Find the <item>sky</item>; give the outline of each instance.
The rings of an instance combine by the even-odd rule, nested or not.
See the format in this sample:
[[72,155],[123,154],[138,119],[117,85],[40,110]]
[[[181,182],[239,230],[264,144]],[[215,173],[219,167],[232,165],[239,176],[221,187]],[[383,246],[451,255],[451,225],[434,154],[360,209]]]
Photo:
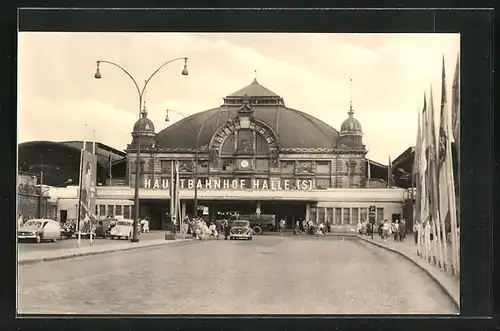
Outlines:
[[[101,80],[94,79],[97,60],[112,61],[127,69],[140,86],[164,62],[179,57],[188,57],[189,76],[182,76],[183,61],[176,61],[164,67],[150,82],[145,94],[149,117],[154,122],[157,132],[186,116],[220,106],[224,97],[249,84],[256,77],[260,84],[283,97],[287,106],[310,114],[322,120],[338,130],[346,118],[351,98],[355,114],[363,128],[363,139],[368,151],[367,158],[387,165],[389,157],[394,159],[409,147],[415,145],[418,113],[423,105],[424,94],[433,91],[435,112],[438,120],[441,95],[441,68],[444,55],[449,97],[460,46],[459,34],[361,34],[185,33],[61,33],[19,32],[18,48],[18,142],[41,140],[57,141],[93,139],[121,150],[130,142],[133,125],[138,118],[138,96],[132,81],[120,70],[109,65],[101,64]],[[169,123],[165,122],[165,109],[171,109]]]

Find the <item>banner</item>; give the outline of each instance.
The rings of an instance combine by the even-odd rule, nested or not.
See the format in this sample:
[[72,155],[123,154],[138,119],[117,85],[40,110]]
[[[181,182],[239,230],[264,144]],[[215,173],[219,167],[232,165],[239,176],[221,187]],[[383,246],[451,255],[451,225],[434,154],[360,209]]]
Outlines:
[[88,220],[96,219],[95,211],[96,207],[96,191],[97,169],[97,156],[89,152],[82,149],[80,173],[79,198],[80,206],[79,211],[81,220],[85,227]]

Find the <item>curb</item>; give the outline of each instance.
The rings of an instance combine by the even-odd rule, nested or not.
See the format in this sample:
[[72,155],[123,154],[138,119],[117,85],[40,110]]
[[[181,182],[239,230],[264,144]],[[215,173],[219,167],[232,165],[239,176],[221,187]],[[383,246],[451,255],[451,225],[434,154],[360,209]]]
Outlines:
[[192,243],[197,241],[193,239],[183,241],[179,242],[172,241],[168,241],[145,246],[134,246],[123,248],[113,249],[104,251],[76,253],[59,256],[40,258],[35,258],[18,261],[18,265],[36,264],[37,263],[68,259],[88,256],[108,254],[127,251],[134,250],[152,248],[168,245],[179,245]]
[[411,262],[428,275],[441,289],[452,301],[455,305],[458,311],[460,311],[459,299],[454,296],[430,271],[418,263],[413,259],[407,255],[397,250],[390,247],[386,246],[356,235],[357,238],[363,241],[373,245],[398,254]]

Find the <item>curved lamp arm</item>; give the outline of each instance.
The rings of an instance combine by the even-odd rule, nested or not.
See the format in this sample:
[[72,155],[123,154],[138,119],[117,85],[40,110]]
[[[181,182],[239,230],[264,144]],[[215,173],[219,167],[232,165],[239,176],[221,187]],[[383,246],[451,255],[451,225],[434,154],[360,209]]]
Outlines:
[[[141,91],[136,81],[130,73],[125,69],[121,66],[113,62],[107,61],[103,61],[99,60],[97,61],[97,65],[98,67],[100,63],[104,63],[112,65],[122,70],[133,82],[135,86],[139,96],[141,97],[142,95]],[[143,90],[144,92],[144,89]]]
[[155,70],[146,81],[145,80],[144,86],[140,94],[141,95],[143,94],[150,80],[164,67],[168,64],[172,62],[180,60],[184,60],[185,62],[185,67],[183,71],[183,74],[187,75],[187,71],[186,66],[188,58],[186,57],[179,57],[181,58],[176,58],[168,61],[164,63]]

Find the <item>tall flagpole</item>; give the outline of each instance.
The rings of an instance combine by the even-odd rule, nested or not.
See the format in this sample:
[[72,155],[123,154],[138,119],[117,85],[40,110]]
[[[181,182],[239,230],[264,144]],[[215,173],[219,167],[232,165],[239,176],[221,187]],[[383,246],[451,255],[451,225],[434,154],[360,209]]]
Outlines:
[[[170,190],[170,216],[171,226],[174,226],[173,222],[174,222],[175,213],[174,208],[175,210],[174,203],[175,188],[174,183],[174,162],[172,159],[171,163],[170,180],[170,186],[169,184]],[[173,228],[170,229],[173,230]]]
[[77,223],[78,232],[77,241],[77,247],[79,248],[81,245],[81,197],[83,177],[83,170],[84,152],[86,149],[86,144],[87,136],[86,138],[87,128],[87,124],[85,124],[84,129],[84,139],[82,148],[81,152],[80,163],[79,184],[78,194]]
[[[93,217],[90,217],[89,223],[90,221],[89,230],[89,243],[91,247],[93,243],[93,221],[94,223]],[[92,153],[94,156],[95,158],[96,150],[96,142],[95,135],[96,131],[94,130],[92,130],[92,140],[93,138],[92,145]],[[88,208],[90,209],[91,206],[89,204]],[[89,200],[92,201],[92,199]]]

